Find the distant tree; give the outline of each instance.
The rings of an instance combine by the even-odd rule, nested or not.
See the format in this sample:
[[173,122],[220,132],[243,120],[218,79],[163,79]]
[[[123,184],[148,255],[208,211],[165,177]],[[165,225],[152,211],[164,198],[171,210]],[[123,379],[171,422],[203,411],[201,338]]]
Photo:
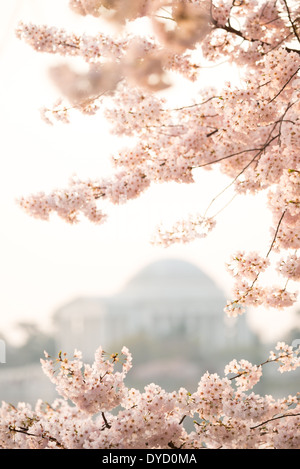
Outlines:
[[7,366],[22,366],[27,365],[30,363],[37,363],[46,349],[49,353],[54,354],[55,352],[55,341],[53,335],[47,334],[39,328],[35,323],[23,322],[17,325],[16,328],[20,329],[24,336],[23,341],[19,346],[12,345],[7,338],[3,337],[6,343],[7,361]]

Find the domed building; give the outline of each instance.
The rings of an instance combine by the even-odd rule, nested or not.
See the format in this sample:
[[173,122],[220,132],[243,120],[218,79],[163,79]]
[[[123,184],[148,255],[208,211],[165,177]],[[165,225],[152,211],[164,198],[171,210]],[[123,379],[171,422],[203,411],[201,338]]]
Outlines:
[[218,371],[216,365],[221,357],[230,359],[231,351],[235,351],[234,356],[237,357],[237,350],[254,349],[257,341],[256,337],[246,324],[244,317],[229,320],[225,317],[224,308],[226,301],[224,294],[213,281],[194,264],[178,259],[165,259],[149,264],[130,280],[121,292],[108,298],[79,298],[59,309],[54,317],[57,328],[57,343],[60,349],[71,355],[75,348],[83,351],[84,361],[93,361],[94,351],[101,345],[105,351],[110,353],[119,351],[124,344],[133,352],[134,370],[135,377],[151,376],[159,382],[159,375],[167,381],[170,374],[177,375],[179,370],[180,380],[184,374],[194,376],[199,369],[213,367],[213,371]]
[[[234,358],[238,360],[244,358],[256,364],[265,360],[274,344],[262,344],[247,323],[247,314],[231,320],[227,318],[223,310],[227,300],[223,293],[212,280],[194,264],[177,259],[165,259],[150,264],[133,277],[118,294],[104,298],[79,298],[61,307],[53,316],[55,331],[51,347],[56,354],[61,350],[72,356],[75,348],[83,351],[83,362],[93,363],[95,350],[101,345],[107,353],[120,352],[123,345],[127,345],[133,356],[133,367],[126,379],[126,386],[142,390],[146,384],[153,382],[170,391],[184,387],[194,393],[201,377],[207,371],[223,376],[224,366]],[[16,404],[20,401],[30,402],[33,406],[39,396],[51,403],[58,395],[54,386],[49,385],[49,381],[42,371],[39,363],[31,362],[26,365],[12,367],[9,363],[3,365],[0,374],[0,399]],[[265,368],[264,377],[255,388],[255,392],[281,397],[296,393],[299,387],[296,376],[292,373],[282,375],[271,365]],[[290,344],[298,335],[298,328],[285,342]],[[44,348],[39,351],[42,357]]]

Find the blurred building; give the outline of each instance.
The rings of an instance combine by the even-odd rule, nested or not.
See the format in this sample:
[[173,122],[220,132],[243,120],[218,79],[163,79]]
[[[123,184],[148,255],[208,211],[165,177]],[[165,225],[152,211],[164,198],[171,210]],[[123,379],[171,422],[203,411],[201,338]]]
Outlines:
[[[226,301],[224,294],[212,280],[197,267],[191,263],[176,259],[168,259],[152,263],[143,269],[117,294],[109,297],[91,298],[78,298],[57,310],[53,317],[55,331],[54,336],[53,352],[57,354],[61,350],[72,357],[75,349],[82,350],[84,363],[93,363],[95,350],[101,345],[104,350],[110,354],[120,351],[123,345],[127,345],[133,356],[133,367],[126,380],[127,386],[141,389],[152,381],[170,391],[185,386],[190,392],[194,392],[201,377],[207,371],[223,375],[225,365],[234,358],[239,359],[244,358],[255,364],[262,363],[269,355],[270,347],[260,343],[258,338],[248,325],[246,314],[235,319],[228,319],[223,311]],[[51,402],[57,396],[54,387],[44,375],[37,359],[36,364],[30,363],[18,369],[9,367],[9,362],[0,369],[0,399],[14,403],[21,401],[33,403],[39,397]],[[297,377],[293,373],[281,375],[272,365],[267,365],[265,378],[255,388],[254,392],[284,396],[298,391]],[[39,350],[42,358],[44,348],[35,346],[34,350],[35,356]]]
[[243,316],[240,321],[226,320],[223,311],[226,301],[223,293],[209,277],[193,264],[178,259],[167,259],[148,265],[133,278],[120,293],[108,298],[78,298],[58,310],[54,316],[57,331],[56,340],[59,347],[68,353],[73,353],[75,348],[82,350],[87,360],[92,360],[96,349],[100,345],[109,352],[116,343],[125,343],[141,336],[147,336],[149,340],[165,342],[175,337],[190,341],[196,348],[195,353],[217,353],[231,347],[252,346],[256,341],[255,336],[247,326]]
[[244,316],[236,320],[225,319],[224,308],[226,301],[224,294],[213,281],[196,266],[188,262],[176,259],[168,259],[155,262],[142,269],[125,287],[119,294],[106,298],[79,298],[64,306],[55,313],[56,335],[58,347],[69,354],[73,353],[75,348],[81,350],[87,362],[93,361],[94,353],[100,344],[108,353],[119,351],[124,344],[132,351],[134,367],[130,377],[133,385],[147,384],[147,379],[158,382],[168,388],[178,385],[185,385],[184,381],[195,384],[199,381],[201,371],[213,368],[213,371],[219,371],[220,358],[230,357],[230,352],[255,350],[258,340],[247,324]]

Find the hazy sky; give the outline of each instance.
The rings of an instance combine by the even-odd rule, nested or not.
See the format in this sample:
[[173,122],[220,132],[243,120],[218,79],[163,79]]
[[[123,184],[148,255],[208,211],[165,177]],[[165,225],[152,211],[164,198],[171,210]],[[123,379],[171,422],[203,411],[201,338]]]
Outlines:
[[[229,295],[232,281],[224,266],[231,253],[238,249],[259,249],[267,253],[270,237],[268,229],[269,214],[263,206],[264,196],[237,199],[219,216],[217,227],[208,238],[186,245],[165,249],[152,246],[149,241],[155,227],[161,220],[195,212],[203,212],[213,197],[228,184],[228,179],[215,171],[199,173],[197,185],[189,186],[172,184],[155,186],[140,198],[121,207],[113,207],[107,224],[99,226],[86,222],[73,226],[68,225],[54,216],[47,222],[36,220],[23,213],[14,200],[18,197],[42,190],[49,191],[57,187],[67,186],[70,175],[95,178],[110,173],[109,157],[115,147],[115,137],[108,137],[108,125],[97,117],[84,117],[78,114],[73,115],[71,125],[48,126],[40,119],[39,108],[45,105],[51,106],[59,95],[47,79],[47,66],[57,63],[58,58],[36,53],[15,38],[14,29],[19,20],[70,27],[70,29],[96,31],[97,24],[94,19],[83,19],[69,13],[67,0],[0,0],[0,63],[1,69],[0,110],[1,136],[0,143],[1,161],[0,208],[1,214],[0,237],[0,332],[13,331],[16,321],[34,320],[47,327],[55,309],[77,296],[93,295],[109,295],[119,290],[133,274],[146,264],[162,257],[177,257],[194,262],[205,272]],[[248,315],[254,327],[258,330],[276,334],[289,323],[289,313],[257,312]],[[217,69],[204,70],[202,76],[203,83],[210,82],[218,75]],[[228,194],[211,214],[231,198]]]

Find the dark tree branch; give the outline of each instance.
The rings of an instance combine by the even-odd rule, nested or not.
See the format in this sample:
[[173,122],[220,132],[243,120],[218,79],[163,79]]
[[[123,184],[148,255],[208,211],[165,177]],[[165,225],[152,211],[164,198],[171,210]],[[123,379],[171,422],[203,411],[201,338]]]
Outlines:
[[297,31],[297,29],[293,20],[292,20],[290,11],[288,5],[287,0],[283,0],[284,3],[286,8],[289,20],[293,30],[294,34],[300,44],[300,39],[299,35]]
[[[271,47],[270,43],[264,41],[246,37],[241,31],[233,27],[229,24],[225,25],[220,25],[212,16],[211,20],[213,24],[216,29],[222,29],[241,38],[246,41],[251,42],[260,42],[260,44],[264,46]],[[287,47],[284,47],[287,52],[295,52],[299,54],[300,56],[300,50],[295,49]],[[274,48],[281,44],[280,42],[279,44],[274,47],[272,48]],[[294,34],[296,29],[294,25]],[[299,39],[298,35],[296,33],[296,37]]]
[[250,427],[251,430],[253,430],[265,425],[269,423],[270,422],[284,418],[289,417],[295,417],[300,416],[300,413],[296,414],[286,414],[279,416],[273,418],[259,424],[253,427]]
[[29,432],[28,429],[24,428],[15,428],[11,426],[10,425],[9,430],[14,433],[19,433],[23,434],[27,436],[31,436],[32,437],[45,439],[55,443],[59,448],[64,449],[66,448],[55,438],[50,436],[48,436],[43,434],[41,435],[34,434]]
[[109,429],[111,428],[111,426],[108,422],[104,413],[103,411],[102,413],[102,417],[104,421],[105,427]]
[[285,88],[288,84],[298,72],[300,69],[299,67],[291,76],[289,79],[280,90],[268,103],[269,104],[277,98]]
[[271,245],[266,256],[267,257],[268,257],[272,250],[278,234],[279,228],[286,212],[286,210],[285,209],[281,216],[277,225],[277,226],[274,237],[272,241]]

